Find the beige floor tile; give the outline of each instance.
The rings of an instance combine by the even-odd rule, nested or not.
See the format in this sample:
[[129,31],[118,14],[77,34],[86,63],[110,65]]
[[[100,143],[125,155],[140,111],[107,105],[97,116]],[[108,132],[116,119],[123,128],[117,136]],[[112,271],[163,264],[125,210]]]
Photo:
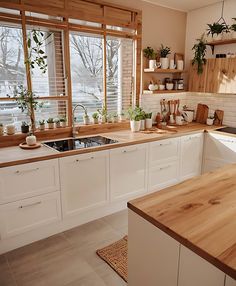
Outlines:
[[3,286],[16,286],[16,284],[13,277],[13,274],[12,274],[7,262],[7,261],[4,255],[1,255],[0,258],[0,285]]
[[[77,280],[74,281],[68,284],[65,285],[67,286],[106,286],[106,285],[102,279],[99,276],[96,272],[91,272],[93,273],[90,273]],[[109,285],[112,286],[114,285]]]
[[123,230],[128,227],[128,213],[127,209],[122,211],[121,211],[106,217],[102,218],[103,220],[104,221],[110,225],[113,229],[120,232],[122,230]]
[[100,267],[95,270],[96,272],[101,278],[104,282],[106,286],[127,286],[127,283],[113,270],[112,269],[109,265],[105,264],[104,264],[100,266]]

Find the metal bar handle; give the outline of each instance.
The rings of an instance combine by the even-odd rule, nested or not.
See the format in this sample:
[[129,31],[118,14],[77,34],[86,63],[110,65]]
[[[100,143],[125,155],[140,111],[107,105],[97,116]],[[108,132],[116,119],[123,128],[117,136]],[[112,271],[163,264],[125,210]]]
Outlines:
[[171,165],[165,165],[167,166],[160,167],[159,170],[162,170],[167,169],[171,167]]
[[21,209],[34,206],[38,205],[42,203],[43,202],[40,201],[26,205],[23,205],[19,206],[19,209]]
[[34,168],[36,169],[22,170],[18,170],[14,173],[18,174],[22,174],[27,173],[34,172],[39,170],[39,168]]
[[82,161],[86,161],[94,159],[94,156],[92,156],[88,158],[76,159],[75,162],[78,163]]
[[138,148],[134,148],[134,149],[123,150],[122,153],[129,153],[134,152],[138,150]]

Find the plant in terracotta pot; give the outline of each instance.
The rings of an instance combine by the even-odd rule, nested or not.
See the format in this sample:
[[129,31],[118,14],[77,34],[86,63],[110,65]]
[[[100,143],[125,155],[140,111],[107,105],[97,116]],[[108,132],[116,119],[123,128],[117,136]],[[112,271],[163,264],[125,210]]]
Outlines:
[[98,124],[99,122],[99,114],[100,113],[96,112],[92,114],[93,122],[94,124]]
[[168,55],[171,54],[171,50],[169,46],[168,48],[167,45],[165,48],[163,44],[161,44],[161,46],[159,50],[160,58],[161,68],[164,69],[168,69],[169,67],[169,62]]
[[133,132],[137,132],[140,131],[141,124],[141,120],[140,109],[139,107],[135,107],[135,108],[130,107],[128,110],[128,115],[129,115],[131,131]]
[[193,46],[192,50],[194,51],[194,57],[192,61],[192,65],[197,65],[197,73],[202,75],[204,66],[206,63],[206,51],[207,47],[206,44],[206,40],[204,39],[204,35],[202,35],[200,39],[197,39],[197,43]]
[[67,124],[67,120],[66,117],[62,117],[58,120],[60,120],[60,123],[61,127],[65,128]]
[[48,118],[47,122],[48,128],[49,129],[54,129],[54,119],[52,118]]
[[230,27],[232,38],[236,39],[236,18],[231,18],[235,21]]
[[143,50],[143,53],[144,57],[148,59],[149,61],[149,69],[154,69],[156,68],[156,64],[157,52],[154,52],[156,51],[152,48],[148,46],[148,47]]
[[223,32],[228,33],[229,29],[227,25],[224,23],[215,22],[212,24],[207,24],[208,28],[207,29],[207,35],[211,35],[213,40],[218,41],[216,40],[221,40],[222,38],[222,36]]
[[29,131],[29,124],[27,122],[23,121],[21,125],[21,132],[24,133],[28,133]]
[[150,113],[145,113],[145,123],[146,129],[151,129],[152,127],[152,112]]
[[39,130],[41,131],[45,130],[45,120],[40,120],[39,123]]
[[0,136],[4,135],[4,127],[2,123],[0,123]]

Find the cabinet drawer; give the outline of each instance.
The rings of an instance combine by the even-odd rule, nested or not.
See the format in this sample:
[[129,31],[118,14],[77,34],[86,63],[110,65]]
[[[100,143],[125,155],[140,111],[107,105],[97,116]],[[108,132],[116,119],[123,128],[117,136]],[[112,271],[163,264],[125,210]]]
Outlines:
[[149,165],[156,165],[161,163],[161,161],[169,161],[177,160],[179,157],[179,138],[172,138],[174,139],[161,140],[156,142],[150,143],[150,150]]
[[174,162],[167,163],[153,167],[150,167],[149,172],[149,177],[148,186],[149,191],[152,191],[159,190],[166,187],[176,184],[178,181],[178,160]]
[[59,190],[59,182],[58,161],[56,158],[55,160],[51,160],[20,165],[11,167],[1,168],[0,171],[0,204],[5,203],[11,202],[41,194]]
[[55,192],[48,194],[34,197],[34,198],[27,199],[3,205],[0,206],[0,230],[1,238],[6,238],[14,236],[37,228],[60,220],[61,215],[60,192]]

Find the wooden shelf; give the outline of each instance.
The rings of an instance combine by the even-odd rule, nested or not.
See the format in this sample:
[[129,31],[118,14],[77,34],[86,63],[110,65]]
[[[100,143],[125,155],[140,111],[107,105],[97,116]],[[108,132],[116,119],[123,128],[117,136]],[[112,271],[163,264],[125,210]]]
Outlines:
[[214,47],[220,45],[224,45],[233,44],[235,43],[236,45],[236,39],[224,39],[226,40],[221,40],[209,42],[207,42],[207,45],[211,46],[212,52],[213,55],[214,53]]
[[163,73],[161,74],[170,73],[183,73],[187,72],[185,70],[169,69],[155,69],[154,71],[152,70],[144,69],[144,72],[147,73]]
[[151,92],[153,93],[145,93],[145,92],[144,90],[142,94],[145,95],[152,95],[159,94],[174,93],[182,93],[188,91],[186,90],[157,90],[155,91]]

